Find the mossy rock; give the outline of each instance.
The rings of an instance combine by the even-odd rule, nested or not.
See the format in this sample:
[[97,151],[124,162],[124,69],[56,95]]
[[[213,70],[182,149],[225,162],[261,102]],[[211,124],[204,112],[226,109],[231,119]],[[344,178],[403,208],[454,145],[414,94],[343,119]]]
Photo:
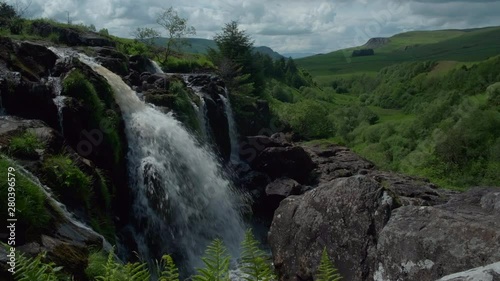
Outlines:
[[85,275],[85,270],[88,266],[88,262],[89,250],[84,246],[66,242],[50,237],[46,236],[42,236],[42,240],[43,246],[49,250],[47,253],[47,259],[52,262],[59,266],[63,266],[63,271],[72,274],[77,280],[81,280]]

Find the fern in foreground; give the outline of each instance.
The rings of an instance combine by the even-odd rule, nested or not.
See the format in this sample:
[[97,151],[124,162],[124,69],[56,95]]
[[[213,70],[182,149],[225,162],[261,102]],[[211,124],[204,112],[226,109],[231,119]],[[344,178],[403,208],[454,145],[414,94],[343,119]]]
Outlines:
[[61,267],[53,267],[56,265],[53,263],[45,263],[41,260],[45,257],[45,254],[41,254],[34,258],[29,258],[22,255],[18,256],[16,273],[14,274],[15,280],[20,281],[31,281],[35,280],[40,281],[56,281],[61,280],[55,274],[63,268]]
[[150,281],[150,274],[146,264],[144,263],[136,263],[123,265],[116,261],[114,253],[114,249],[113,247],[109,253],[107,261],[104,266],[105,272],[104,276],[100,276],[96,277],[96,280],[101,281]]
[[179,281],[179,274],[178,269],[175,264],[171,256],[169,255],[164,255],[162,258],[164,264],[163,265],[163,270],[161,271],[161,275],[159,279],[159,281]]
[[208,247],[202,260],[205,265],[205,268],[197,269],[198,274],[193,277],[193,281],[229,281],[229,266],[230,258],[225,247],[221,239],[215,239]]
[[242,253],[241,262],[242,264],[241,269],[247,276],[243,278],[248,281],[265,281],[276,280],[276,277],[274,276],[270,259],[263,250],[259,249],[259,242],[255,238],[251,230],[250,229],[245,232],[245,237],[242,243]]
[[320,264],[317,271],[316,281],[340,281],[342,278],[338,272],[334,265],[328,256],[327,252],[325,247],[323,250],[321,259]]

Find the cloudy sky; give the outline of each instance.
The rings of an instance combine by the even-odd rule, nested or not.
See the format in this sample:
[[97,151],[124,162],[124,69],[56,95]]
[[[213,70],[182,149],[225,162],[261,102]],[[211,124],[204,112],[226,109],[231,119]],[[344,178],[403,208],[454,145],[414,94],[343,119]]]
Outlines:
[[155,16],[161,9],[172,6],[196,28],[198,34],[194,37],[211,39],[218,32],[224,24],[232,20],[237,20],[240,24],[255,41],[255,45],[266,45],[281,53],[301,52],[320,53],[363,44],[371,37],[388,36],[405,31],[416,30],[480,27],[485,26],[500,25],[500,0],[329,0],[166,0],[7,0],[7,2],[32,1],[29,11],[30,17],[44,17],[66,22],[67,12],[74,23],[94,24],[98,29],[107,28],[112,34],[129,38],[131,31],[137,27],[155,27]]

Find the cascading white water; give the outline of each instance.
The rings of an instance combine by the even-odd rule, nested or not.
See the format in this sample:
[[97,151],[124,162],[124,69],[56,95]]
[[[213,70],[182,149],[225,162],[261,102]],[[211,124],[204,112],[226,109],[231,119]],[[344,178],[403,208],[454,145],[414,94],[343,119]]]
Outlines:
[[156,74],[157,73],[164,73],[163,71],[156,61],[152,60],[150,60],[151,63],[154,68]]
[[192,84],[188,82],[188,76],[183,77],[188,87],[191,88],[200,101],[200,103],[198,107],[197,114],[198,120],[201,128],[202,134],[203,137],[206,142],[210,142],[210,133],[209,135],[210,130],[207,115],[208,115],[208,111],[204,97],[202,92],[201,87],[192,85]]
[[201,266],[200,258],[205,248],[213,239],[218,237],[222,239],[234,258],[239,257],[239,244],[244,234],[244,226],[239,209],[242,198],[233,188],[230,182],[223,174],[220,166],[212,153],[197,145],[195,138],[170,114],[165,114],[147,105],[138,98],[135,92],[114,73],[82,56],[81,60],[107,79],[115,93],[115,98],[122,111],[129,147],[128,159],[130,183],[135,191],[135,199],[133,210],[137,218],[139,226],[136,232],[140,255],[158,258],[158,254],[176,252],[182,256],[186,269]]
[[61,95],[62,89],[61,77],[49,77],[48,83],[52,86],[53,92],[55,96],[53,99],[55,105],[56,105],[58,112],[58,117],[59,125],[61,132],[62,135],[64,135],[63,120],[63,113],[62,111],[65,105],[65,103],[66,97]]
[[[222,95],[219,95],[222,101],[223,101],[226,117],[228,121],[229,127],[229,134],[231,149],[230,160],[234,163],[240,163],[239,150],[238,137],[236,125],[233,114],[231,105],[229,99]],[[226,89],[226,93],[227,95],[227,91]]]

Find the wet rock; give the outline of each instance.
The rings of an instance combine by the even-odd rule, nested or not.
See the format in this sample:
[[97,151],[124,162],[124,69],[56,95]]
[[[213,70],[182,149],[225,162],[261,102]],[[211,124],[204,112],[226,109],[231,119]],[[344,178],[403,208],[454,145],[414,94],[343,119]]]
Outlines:
[[129,61],[130,69],[135,71],[139,73],[149,72],[150,73],[155,73],[156,71],[155,67],[154,67],[149,59],[144,55],[134,55],[129,58]]
[[282,147],[291,146],[291,144],[277,137],[270,137],[262,135],[260,136],[249,136],[244,138],[240,144],[240,149],[239,153],[241,159],[249,163],[253,161],[264,149],[271,147]]
[[207,116],[209,128],[213,135],[213,139],[218,150],[222,158],[225,160],[229,159],[231,151],[231,146],[229,134],[229,125],[227,117],[225,113],[224,106],[222,100],[219,98],[215,100],[207,96],[204,97],[207,110]]
[[86,32],[79,30],[75,28],[67,27],[63,27],[54,25],[47,22],[40,21],[36,21],[32,23],[32,32],[43,37],[47,37],[52,34],[58,34],[58,42],[71,46],[109,46],[113,47],[116,45],[115,42],[100,35],[96,33],[92,32]]
[[294,179],[300,183],[308,182],[310,173],[314,169],[314,164],[309,155],[303,148],[295,146],[296,147],[269,147],[263,150],[250,164],[253,169],[266,173],[272,178],[287,177]]
[[356,154],[346,147],[334,145],[330,145],[325,147],[317,145],[318,146],[307,147],[303,148],[311,155],[311,158],[316,165],[314,172],[317,178],[316,179],[317,184],[328,182],[334,179],[360,174],[366,170],[370,170],[374,168],[374,164]]

